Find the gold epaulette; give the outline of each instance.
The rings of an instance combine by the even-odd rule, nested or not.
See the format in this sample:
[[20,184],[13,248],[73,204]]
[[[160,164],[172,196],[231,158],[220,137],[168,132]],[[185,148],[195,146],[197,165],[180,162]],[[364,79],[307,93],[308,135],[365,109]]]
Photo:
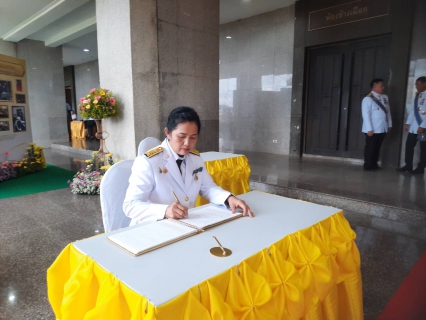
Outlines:
[[189,152],[192,154],[199,156],[200,156],[200,152],[194,149],[191,149]]
[[371,91],[367,96],[367,97],[371,97],[372,95]]
[[148,157],[149,158],[153,157],[155,155],[159,154],[164,151],[164,148],[160,146],[158,146],[156,147],[151,149],[144,153],[144,155]]

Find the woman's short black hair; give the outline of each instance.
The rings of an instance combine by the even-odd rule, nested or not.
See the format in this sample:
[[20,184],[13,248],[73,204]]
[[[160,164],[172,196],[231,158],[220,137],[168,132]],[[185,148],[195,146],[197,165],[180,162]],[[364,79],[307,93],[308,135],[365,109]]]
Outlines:
[[170,133],[181,123],[188,122],[194,122],[198,127],[198,134],[200,133],[201,125],[200,119],[197,113],[193,108],[185,106],[181,106],[172,110],[168,117],[167,128]]

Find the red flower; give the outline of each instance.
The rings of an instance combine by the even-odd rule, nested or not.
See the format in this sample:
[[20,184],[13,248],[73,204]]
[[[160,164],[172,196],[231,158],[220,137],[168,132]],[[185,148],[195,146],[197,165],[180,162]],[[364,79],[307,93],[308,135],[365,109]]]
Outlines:
[[5,151],[5,155],[8,156],[10,155],[10,152],[9,151]]

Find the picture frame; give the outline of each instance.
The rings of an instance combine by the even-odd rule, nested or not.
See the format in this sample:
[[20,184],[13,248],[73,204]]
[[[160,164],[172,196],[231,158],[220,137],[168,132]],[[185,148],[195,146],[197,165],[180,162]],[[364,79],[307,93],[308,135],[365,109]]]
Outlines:
[[13,132],[26,132],[26,123],[25,106],[12,106],[12,110],[13,122],[12,120],[13,128]]
[[16,79],[16,91],[19,92],[23,92],[22,85],[22,80],[18,79]]
[[9,131],[10,131],[10,121],[0,120],[0,132]]
[[8,119],[9,117],[9,106],[5,105],[0,105],[0,119]]
[[14,95],[16,96],[16,103],[26,103],[26,98],[25,94],[18,94]]
[[12,96],[13,98],[12,92],[12,88],[11,81],[7,80],[1,80],[0,78],[0,101],[12,101]]

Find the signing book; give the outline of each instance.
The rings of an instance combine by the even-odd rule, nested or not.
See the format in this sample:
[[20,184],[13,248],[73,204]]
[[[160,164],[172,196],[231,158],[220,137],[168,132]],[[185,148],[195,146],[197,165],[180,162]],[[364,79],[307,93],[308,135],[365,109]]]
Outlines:
[[190,210],[187,218],[179,220],[167,219],[143,225],[111,235],[107,239],[133,255],[137,256],[202,232],[207,229],[234,219],[241,217],[242,213],[233,213],[229,210],[211,205]]

